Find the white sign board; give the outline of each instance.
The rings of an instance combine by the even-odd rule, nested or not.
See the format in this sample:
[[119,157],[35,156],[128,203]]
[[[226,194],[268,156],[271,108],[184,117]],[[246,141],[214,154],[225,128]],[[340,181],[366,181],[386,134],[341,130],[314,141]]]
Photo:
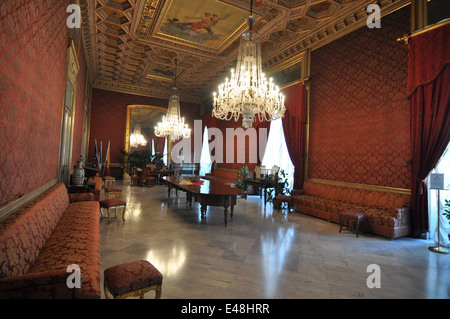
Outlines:
[[430,183],[430,189],[434,189],[443,190],[444,188],[444,174],[430,174],[430,179],[429,177]]

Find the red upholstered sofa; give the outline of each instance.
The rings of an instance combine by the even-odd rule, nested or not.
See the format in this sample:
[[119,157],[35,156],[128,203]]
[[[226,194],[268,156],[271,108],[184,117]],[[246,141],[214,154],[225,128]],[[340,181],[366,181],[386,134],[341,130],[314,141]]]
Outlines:
[[361,226],[361,230],[393,239],[410,235],[410,230],[409,195],[369,190],[359,189],[350,187],[338,186],[305,181],[302,190],[294,190],[292,193],[293,208],[297,211],[311,215],[337,223],[339,222],[339,212],[346,210],[354,210],[364,213],[366,220]]
[[[66,187],[63,183],[58,183],[0,222],[0,298],[100,298],[100,240],[99,201],[82,201],[70,202]],[[67,270],[68,266],[73,264],[78,265],[81,272],[81,288],[69,288],[67,284],[68,277],[73,273]]]

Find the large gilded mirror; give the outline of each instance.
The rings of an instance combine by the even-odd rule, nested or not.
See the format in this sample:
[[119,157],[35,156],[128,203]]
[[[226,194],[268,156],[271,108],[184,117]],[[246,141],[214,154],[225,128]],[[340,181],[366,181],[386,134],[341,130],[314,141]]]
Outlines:
[[[154,136],[154,128],[157,124],[167,112],[166,108],[148,105],[127,105],[127,115],[125,137],[125,151],[131,156],[134,154],[152,154],[153,157],[156,154],[161,155],[165,165],[169,166],[171,162],[170,159],[171,144],[169,139]],[[132,168],[126,165],[126,173]]]

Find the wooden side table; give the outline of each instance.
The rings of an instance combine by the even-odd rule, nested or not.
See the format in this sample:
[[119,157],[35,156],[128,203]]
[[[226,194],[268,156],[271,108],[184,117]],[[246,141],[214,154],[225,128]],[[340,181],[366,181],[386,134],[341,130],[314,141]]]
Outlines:
[[361,212],[357,211],[347,210],[348,211],[343,211],[339,213],[339,223],[340,227],[339,232],[340,234],[342,230],[342,226],[344,226],[345,221],[346,229],[350,228],[352,223],[354,231],[355,230],[356,233],[356,237],[359,237],[359,227],[362,222],[364,222],[365,218],[365,214]]

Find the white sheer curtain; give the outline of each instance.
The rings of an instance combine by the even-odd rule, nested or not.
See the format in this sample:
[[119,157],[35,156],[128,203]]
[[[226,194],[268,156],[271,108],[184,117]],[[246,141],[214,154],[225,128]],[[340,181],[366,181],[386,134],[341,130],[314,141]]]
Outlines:
[[167,138],[166,136],[165,141],[163,153],[163,161],[165,166],[167,166]]
[[205,176],[205,174],[210,173],[211,169],[212,163],[209,150],[208,129],[209,128],[205,127],[204,132],[203,138],[203,142],[200,159],[200,167],[199,176]]
[[151,144],[152,148],[152,156],[156,155],[155,154],[154,139],[152,139],[152,146]]
[[283,129],[282,118],[275,120],[271,121],[268,139],[266,148],[264,156],[261,165],[264,166],[268,169],[272,168],[275,165],[279,167],[285,172],[289,186],[288,189],[291,190],[293,189],[294,174],[295,168],[290,158],[288,150],[286,145],[284,133]]
[[[450,144],[449,144],[434,170],[430,174],[444,174],[444,186],[445,190],[440,190],[439,196],[440,198],[439,205],[440,211],[439,216],[440,220],[439,241],[441,246],[450,247],[450,241],[448,235],[450,232],[450,224],[448,219],[441,214],[444,212],[445,199],[450,200]],[[433,241],[437,244],[438,240],[438,211],[437,213],[438,205],[438,191],[434,189],[428,189],[429,199],[428,201],[429,205],[429,214],[430,236]]]

